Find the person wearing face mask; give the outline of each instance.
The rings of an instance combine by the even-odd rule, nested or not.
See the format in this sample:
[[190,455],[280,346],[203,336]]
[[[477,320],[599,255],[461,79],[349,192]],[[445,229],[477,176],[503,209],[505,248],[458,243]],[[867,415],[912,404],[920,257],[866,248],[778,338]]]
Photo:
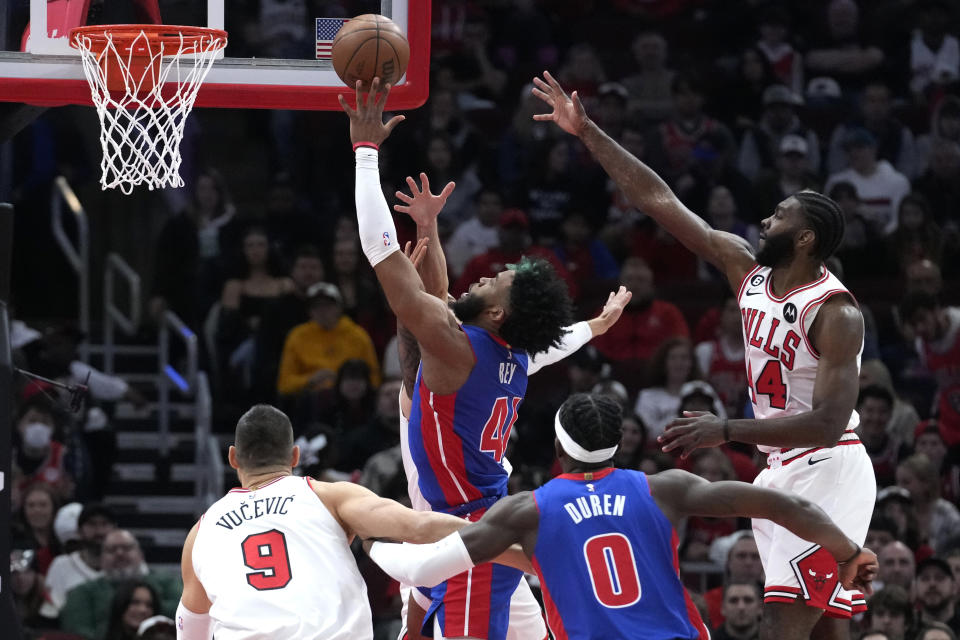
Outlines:
[[42,482],[51,485],[59,501],[64,501],[72,495],[75,482],[66,466],[67,447],[54,437],[57,425],[56,412],[52,402],[41,392],[35,394],[21,404],[16,422],[15,439],[13,496],[14,508],[19,508],[22,497],[32,485]]

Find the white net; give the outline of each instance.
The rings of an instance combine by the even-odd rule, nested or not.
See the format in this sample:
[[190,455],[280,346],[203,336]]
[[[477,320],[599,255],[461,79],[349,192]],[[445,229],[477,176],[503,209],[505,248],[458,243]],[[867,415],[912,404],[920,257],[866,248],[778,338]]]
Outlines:
[[150,190],[168,187],[182,187],[184,183],[179,174],[181,159],[179,147],[183,137],[184,127],[201,85],[207,75],[218,52],[226,46],[226,34],[221,31],[185,34],[177,31],[177,27],[168,27],[161,35],[143,30],[132,36],[129,30],[119,36],[105,27],[93,33],[76,33],[71,42],[80,52],[86,77],[91,87],[93,102],[100,120],[103,153],[101,189],[119,188],[124,194],[130,194],[135,186],[146,185]]

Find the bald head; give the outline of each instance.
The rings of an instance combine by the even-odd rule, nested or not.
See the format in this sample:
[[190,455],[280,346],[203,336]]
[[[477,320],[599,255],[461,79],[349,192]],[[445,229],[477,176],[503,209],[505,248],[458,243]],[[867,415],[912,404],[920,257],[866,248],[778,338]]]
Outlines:
[[878,579],[886,585],[894,584],[900,586],[909,591],[913,582],[915,571],[915,560],[913,552],[902,541],[893,541],[882,548],[878,553],[879,567]]
[[942,275],[941,270],[937,264],[928,259],[921,259],[914,262],[907,266],[906,271],[906,287],[908,293],[917,292],[925,293],[931,295],[940,295],[942,287]]
[[107,578],[113,580],[129,579],[142,573],[144,566],[144,558],[138,541],[129,530],[122,529],[115,529],[106,535],[102,545],[101,568]]

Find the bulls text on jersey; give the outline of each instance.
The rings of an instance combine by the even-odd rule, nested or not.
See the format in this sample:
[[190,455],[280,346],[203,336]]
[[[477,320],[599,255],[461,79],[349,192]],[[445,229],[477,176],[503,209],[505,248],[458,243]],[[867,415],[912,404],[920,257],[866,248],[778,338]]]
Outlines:
[[741,309],[745,332],[750,346],[762,350],[773,359],[778,359],[789,372],[793,370],[796,358],[796,349],[801,345],[802,339],[800,334],[792,328],[781,329],[781,319],[774,317],[769,317],[766,311],[744,306]]

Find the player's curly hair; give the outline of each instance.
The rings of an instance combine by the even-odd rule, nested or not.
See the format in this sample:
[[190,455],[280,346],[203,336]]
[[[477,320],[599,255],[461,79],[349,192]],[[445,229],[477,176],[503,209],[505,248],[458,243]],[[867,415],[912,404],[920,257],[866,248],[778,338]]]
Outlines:
[[574,441],[588,451],[612,447],[619,444],[622,434],[622,407],[616,400],[606,395],[579,393],[570,396],[560,408],[560,422],[564,430]]
[[500,336],[512,346],[523,349],[530,354],[546,351],[550,346],[559,346],[565,327],[572,323],[572,303],[565,283],[557,274],[550,263],[546,259],[523,257],[518,264],[508,266],[515,274],[509,297],[509,312],[499,331]]

